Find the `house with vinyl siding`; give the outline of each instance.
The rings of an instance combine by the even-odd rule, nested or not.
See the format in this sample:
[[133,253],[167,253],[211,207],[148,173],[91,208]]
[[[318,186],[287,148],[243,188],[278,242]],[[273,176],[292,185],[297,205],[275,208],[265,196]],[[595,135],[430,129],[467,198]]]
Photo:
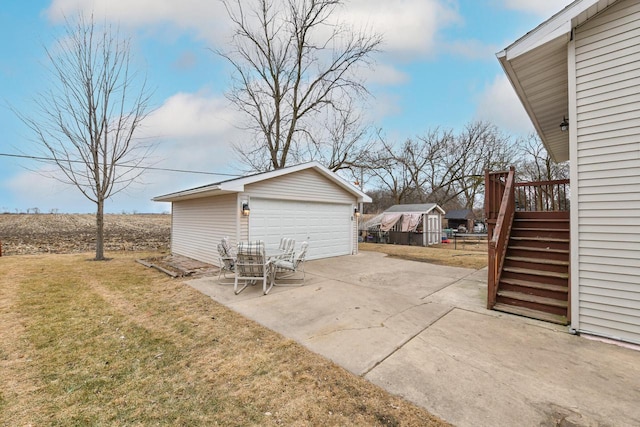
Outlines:
[[314,259],[353,254],[357,253],[358,212],[362,203],[370,203],[372,199],[357,188],[317,162],[311,162],[272,171],[233,179],[155,197],[154,201],[171,203],[172,224],[171,229],[171,252],[215,265],[219,264],[217,246],[223,237],[229,237],[232,246],[241,241],[263,240],[268,247],[277,247],[282,236],[296,239],[296,249],[304,241],[309,242],[308,259]]
[[[570,317],[570,327],[577,332],[640,344],[640,2],[636,0],[577,0],[500,52],[498,58],[541,139],[555,161],[570,161]],[[568,125],[568,129],[561,129],[560,123]]]

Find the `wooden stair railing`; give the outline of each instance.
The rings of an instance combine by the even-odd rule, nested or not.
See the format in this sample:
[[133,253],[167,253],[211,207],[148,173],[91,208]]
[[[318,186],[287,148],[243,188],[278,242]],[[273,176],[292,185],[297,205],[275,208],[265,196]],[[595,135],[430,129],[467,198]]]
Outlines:
[[533,182],[516,183],[515,200],[517,210],[524,211],[557,212],[569,211],[569,179],[561,180]]
[[537,319],[566,325],[570,316],[570,222],[569,213],[570,195],[569,180],[563,180],[519,183],[515,183],[515,171],[513,167],[508,171],[496,172],[485,171],[485,212],[488,229],[488,281],[487,308]]
[[[505,258],[507,246],[515,212],[515,168],[511,167],[509,171],[497,172],[485,172],[485,189],[489,203],[485,203],[485,211],[488,227],[488,289],[487,308],[492,309],[496,303],[499,282]],[[500,200],[499,208],[495,203]]]

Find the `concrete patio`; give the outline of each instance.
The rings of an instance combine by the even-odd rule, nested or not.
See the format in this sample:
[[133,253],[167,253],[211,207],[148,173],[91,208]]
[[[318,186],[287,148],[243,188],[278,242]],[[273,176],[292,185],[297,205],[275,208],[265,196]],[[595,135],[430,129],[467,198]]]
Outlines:
[[269,295],[263,297],[260,286],[250,287],[236,297],[230,280],[221,285],[214,276],[191,280],[188,284],[230,308],[332,360],[338,364],[395,394],[400,395],[457,426],[623,426],[640,425],[640,350],[569,335],[565,327],[486,310],[486,269],[477,271],[390,258],[381,253],[362,252],[358,255],[311,261],[306,264],[307,278],[304,286],[274,287]]

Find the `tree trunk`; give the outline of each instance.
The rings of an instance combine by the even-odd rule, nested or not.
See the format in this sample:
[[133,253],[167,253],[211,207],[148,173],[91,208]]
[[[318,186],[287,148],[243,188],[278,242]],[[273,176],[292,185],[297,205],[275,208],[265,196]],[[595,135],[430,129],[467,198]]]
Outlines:
[[97,227],[96,234],[96,251],[95,260],[100,261],[105,260],[104,255],[104,200],[99,199],[97,203],[96,222]]

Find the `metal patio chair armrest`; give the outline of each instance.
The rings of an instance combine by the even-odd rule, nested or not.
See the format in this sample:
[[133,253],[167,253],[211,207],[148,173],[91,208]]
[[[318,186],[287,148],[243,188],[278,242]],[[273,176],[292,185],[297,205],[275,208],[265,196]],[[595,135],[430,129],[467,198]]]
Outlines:
[[275,266],[274,281],[278,273],[281,273],[279,279],[286,279],[291,277],[297,273],[301,272],[303,276],[295,280],[302,280],[302,284],[304,284],[305,278],[305,274],[304,265],[308,249],[308,242],[303,242],[297,255],[291,260],[279,259],[275,260]]

